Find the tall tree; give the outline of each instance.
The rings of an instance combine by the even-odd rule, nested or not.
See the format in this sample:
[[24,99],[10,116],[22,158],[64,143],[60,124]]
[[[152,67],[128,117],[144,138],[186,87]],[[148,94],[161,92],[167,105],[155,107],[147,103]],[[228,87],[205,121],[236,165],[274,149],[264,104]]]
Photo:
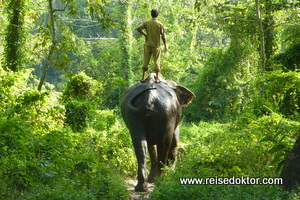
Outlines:
[[265,17],[263,21],[264,34],[265,40],[265,47],[266,65],[266,70],[271,67],[270,59],[274,52],[276,44],[275,43],[275,33],[274,29],[275,21],[273,15],[273,5],[272,0],[266,0],[264,1],[265,7]]
[[123,77],[127,82],[127,87],[130,83],[131,79],[132,75],[131,76],[132,71],[131,60],[132,44],[132,40],[131,19],[131,6],[129,2],[124,2],[120,1],[119,5],[120,13],[120,24],[119,37],[121,49],[121,55],[122,53],[121,61],[120,66],[121,64],[121,68],[120,68],[123,72],[124,77]]
[[[264,34],[263,23],[261,13],[260,2],[259,0],[255,0],[256,6],[256,11],[258,27],[259,32],[260,44],[260,75],[263,76],[265,72],[266,60],[265,43],[265,38]],[[260,88],[260,92],[261,98],[263,98],[264,92],[264,84],[262,84]]]
[[22,67],[25,61],[25,51],[26,31],[24,26],[25,24],[26,8],[26,0],[10,0],[8,6],[7,10],[8,14],[8,19],[9,23],[6,31],[4,55],[4,61],[3,65],[5,70],[19,71]]

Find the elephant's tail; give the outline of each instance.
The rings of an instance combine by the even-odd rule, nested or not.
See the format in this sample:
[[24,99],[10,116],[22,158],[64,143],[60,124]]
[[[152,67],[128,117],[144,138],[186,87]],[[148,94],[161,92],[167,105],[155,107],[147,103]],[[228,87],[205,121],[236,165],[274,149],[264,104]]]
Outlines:
[[134,95],[131,97],[129,99],[127,103],[128,106],[130,110],[138,114],[147,114],[148,109],[147,111],[146,105],[144,105],[134,106],[133,103],[134,101],[140,94],[150,90],[154,90],[158,88],[152,86],[148,86],[146,87],[142,87],[136,88],[135,92],[134,90]]

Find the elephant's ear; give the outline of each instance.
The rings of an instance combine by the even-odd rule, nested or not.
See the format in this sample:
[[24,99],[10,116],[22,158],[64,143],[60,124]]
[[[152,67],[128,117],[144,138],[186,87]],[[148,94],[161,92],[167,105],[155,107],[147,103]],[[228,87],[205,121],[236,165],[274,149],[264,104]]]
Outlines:
[[176,88],[174,89],[177,96],[178,100],[180,104],[184,108],[190,104],[192,100],[192,99],[196,97],[194,93],[187,88],[183,86],[178,85],[174,87]]
[[192,99],[196,97],[194,93],[187,88],[183,86],[177,85],[177,83],[171,80],[166,80],[167,84],[172,88],[173,88],[177,96],[177,98],[180,104],[184,108],[189,105],[190,102],[191,104]]

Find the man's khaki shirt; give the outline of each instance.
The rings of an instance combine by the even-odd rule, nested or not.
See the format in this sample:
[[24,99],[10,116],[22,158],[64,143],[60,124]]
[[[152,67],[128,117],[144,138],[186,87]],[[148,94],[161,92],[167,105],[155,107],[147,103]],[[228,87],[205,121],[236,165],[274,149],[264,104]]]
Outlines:
[[146,41],[146,46],[152,46],[156,47],[160,46],[160,36],[165,36],[165,32],[163,24],[156,19],[157,18],[153,18],[149,21],[145,22],[140,26],[139,25],[138,29],[145,29],[146,31],[147,38]]

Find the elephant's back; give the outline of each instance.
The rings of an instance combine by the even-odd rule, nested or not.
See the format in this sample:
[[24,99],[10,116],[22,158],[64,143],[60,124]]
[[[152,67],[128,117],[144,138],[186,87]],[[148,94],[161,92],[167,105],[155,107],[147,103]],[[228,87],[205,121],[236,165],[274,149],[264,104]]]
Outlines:
[[142,92],[150,89],[154,89],[156,88],[154,84],[148,85],[150,84],[144,84],[139,82],[130,87],[126,90],[123,96],[122,103],[122,104],[128,102],[132,97],[136,96]]
[[127,112],[134,112],[142,114],[146,114],[148,115],[151,111],[154,115],[156,111],[161,113],[168,112],[172,107],[176,106],[177,97],[173,89],[168,85],[164,83],[144,84],[138,83],[127,89],[124,95],[121,108]]

